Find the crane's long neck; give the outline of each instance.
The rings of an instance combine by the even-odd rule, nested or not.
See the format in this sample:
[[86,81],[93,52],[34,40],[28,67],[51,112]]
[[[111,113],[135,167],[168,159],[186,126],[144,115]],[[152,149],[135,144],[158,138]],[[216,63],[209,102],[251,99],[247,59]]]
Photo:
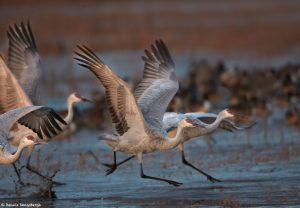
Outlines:
[[[183,139],[184,132],[188,129],[190,128],[188,127],[185,127],[179,126],[175,137],[173,138],[167,137],[159,140],[156,147],[158,150],[163,151],[175,148],[176,147],[181,143],[182,143]],[[191,128],[193,128],[194,127],[189,127]]]
[[74,102],[72,99],[68,98],[67,103],[68,111],[67,115],[64,119],[68,125],[69,124],[72,122],[74,114],[73,106]]
[[189,129],[189,131],[186,131],[184,135],[184,141],[186,141],[190,139],[204,135],[205,135],[209,134],[216,130],[219,126],[221,122],[224,119],[222,115],[223,114],[219,114],[214,122],[210,124],[204,126],[200,126],[193,128]]
[[2,157],[0,155],[0,164],[11,164],[16,162],[19,158],[22,152],[25,147],[26,146],[24,146],[20,144],[18,147],[17,152],[16,150],[15,154],[8,154]]

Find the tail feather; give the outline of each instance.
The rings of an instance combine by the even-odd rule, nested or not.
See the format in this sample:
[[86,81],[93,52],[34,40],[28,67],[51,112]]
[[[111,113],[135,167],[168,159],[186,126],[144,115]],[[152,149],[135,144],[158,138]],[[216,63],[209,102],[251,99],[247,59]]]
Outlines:
[[118,135],[111,134],[105,133],[101,134],[100,134],[98,138],[98,140],[101,140],[106,141],[107,144],[111,146],[116,145],[118,142]]

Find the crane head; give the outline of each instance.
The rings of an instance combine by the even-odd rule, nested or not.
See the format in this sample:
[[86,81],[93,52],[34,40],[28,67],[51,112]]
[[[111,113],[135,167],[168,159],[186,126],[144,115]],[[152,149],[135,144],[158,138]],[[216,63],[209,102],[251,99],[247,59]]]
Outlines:
[[234,117],[235,115],[231,109],[228,108],[226,109],[222,111],[221,110],[222,117],[223,119],[230,118]]
[[91,102],[92,104],[92,101],[82,96],[78,93],[74,92],[76,93],[72,93],[69,97],[70,100],[75,103],[78,102]]
[[21,141],[21,145],[23,145],[25,147],[37,144],[36,138],[35,137],[31,135],[27,135],[26,137],[25,135]]

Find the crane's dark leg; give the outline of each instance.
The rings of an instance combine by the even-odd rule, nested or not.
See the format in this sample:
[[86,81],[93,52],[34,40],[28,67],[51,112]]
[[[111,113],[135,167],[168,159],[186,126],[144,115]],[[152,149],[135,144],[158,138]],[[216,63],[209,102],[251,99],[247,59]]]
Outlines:
[[183,148],[181,151],[182,159],[183,164],[184,164],[194,169],[207,177],[208,180],[214,183],[215,182],[222,182],[222,181],[213,177],[201,170],[190,163],[185,159],[185,156]]
[[[55,171],[55,173],[51,176],[46,176],[42,174],[34,167],[30,165],[31,158],[33,150],[34,145],[33,147],[28,150],[28,157],[26,165],[26,169],[35,174],[47,180],[52,182],[53,184],[58,185],[65,185],[65,183],[57,182],[53,181],[52,179],[56,174],[59,170]],[[22,166],[21,170],[23,168]]]
[[181,185],[183,184],[175,181],[174,181],[162,178],[150,176],[145,175],[143,171],[143,166],[141,162],[140,164],[141,178],[156,180],[165,182],[169,183],[169,184],[177,187]]
[[129,157],[118,163],[116,161],[116,152],[114,152],[114,162],[113,164],[101,163],[105,166],[109,168],[106,171],[106,175],[109,175],[113,173],[117,168],[119,166],[124,163],[125,163],[135,157],[135,155]]
[[99,165],[100,161],[97,156],[96,156],[92,150],[89,150],[88,152],[95,160]]
[[22,182],[20,174],[14,162],[13,164],[12,164],[16,173],[18,177],[18,180],[22,186],[23,185],[25,184]]
[[47,180],[52,182],[55,185],[66,185],[65,183],[57,182],[52,180],[53,178],[59,170],[57,170],[51,175],[53,176],[46,176],[42,174],[38,171],[34,167],[30,165],[30,158],[27,163],[26,167],[30,172],[34,173],[39,176]]
[[[114,163],[110,165],[112,166],[110,168],[106,170],[106,176],[111,174],[112,173],[117,169],[116,158],[116,153],[114,150]],[[108,166],[110,164],[107,164],[107,168]],[[103,165],[105,164],[103,163],[102,163]]]

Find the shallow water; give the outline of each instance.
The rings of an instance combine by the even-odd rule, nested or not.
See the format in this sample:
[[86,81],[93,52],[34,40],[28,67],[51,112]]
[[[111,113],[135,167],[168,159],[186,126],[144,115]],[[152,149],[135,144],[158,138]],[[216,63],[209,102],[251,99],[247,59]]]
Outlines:
[[[259,124],[247,132],[239,132],[234,134],[220,131],[213,135],[213,139],[195,139],[186,145],[186,157],[194,164],[224,182],[211,183],[204,177],[188,167],[181,164],[178,150],[174,150],[164,153],[157,152],[144,156],[144,170],[146,174],[172,179],[184,183],[179,187],[174,187],[167,184],[139,178],[139,165],[135,159],[120,167],[111,176],[105,176],[105,167],[98,163],[88,152],[90,150],[99,158],[100,162],[112,162],[112,153],[108,147],[96,139],[99,132],[90,132],[86,130],[82,130],[76,135],[64,140],[54,140],[48,145],[43,146],[38,150],[39,159],[32,162],[38,165],[45,174],[48,170],[49,174],[59,168],[61,170],[55,177],[55,181],[66,182],[65,186],[56,186],[52,189],[56,195],[57,199],[50,199],[38,198],[38,189],[25,187],[20,191],[21,195],[16,197],[14,181],[15,176],[12,167],[1,166],[0,197],[0,202],[33,202],[40,203],[44,206],[67,207],[90,207],[102,205],[106,207],[125,206],[139,207],[148,206],[183,206],[190,207],[204,205],[252,206],[275,205],[296,205],[300,203],[300,187],[299,183],[300,165],[300,153],[299,130],[290,128],[278,126],[272,128],[268,128],[268,132],[261,129]],[[28,174],[24,169],[22,177],[25,182],[40,183],[40,178]],[[127,156],[123,154],[118,154],[118,161]]]

